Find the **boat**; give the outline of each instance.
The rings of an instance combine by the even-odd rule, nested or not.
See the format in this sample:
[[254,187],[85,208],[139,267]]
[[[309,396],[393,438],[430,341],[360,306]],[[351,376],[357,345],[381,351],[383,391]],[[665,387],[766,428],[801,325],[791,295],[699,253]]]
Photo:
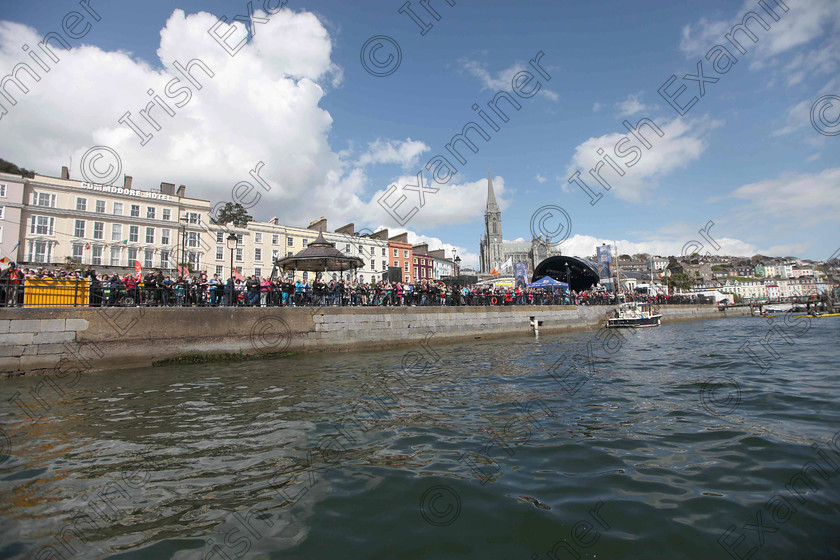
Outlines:
[[620,304],[614,312],[613,316],[608,318],[606,328],[630,328],[653,327],[660,326],[660,322],[662,315],[652,308],[651,304],[632,302]]
[[840,313],[817,313],[815,314],[811,314],[793,315],[793,317],[803,317],[813,318],[836,317],[840,317]]

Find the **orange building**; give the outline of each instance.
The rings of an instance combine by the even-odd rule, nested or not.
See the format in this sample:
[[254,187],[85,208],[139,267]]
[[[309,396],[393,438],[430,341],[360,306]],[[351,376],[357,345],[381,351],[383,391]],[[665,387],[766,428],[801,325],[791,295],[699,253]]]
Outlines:
[[407,232],[388,239],[389,245],[388,251],[389,253],[389,267],[399,267],[402,272],[402,281],[411,283],[414,282],[412,268],[413,246],[408,241]]

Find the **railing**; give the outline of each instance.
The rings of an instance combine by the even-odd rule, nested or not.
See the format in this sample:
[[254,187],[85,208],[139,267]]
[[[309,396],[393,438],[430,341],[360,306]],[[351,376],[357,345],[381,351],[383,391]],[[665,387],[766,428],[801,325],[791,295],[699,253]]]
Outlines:
[[578,294],[540,290],[524,290],[517,295],[514,290],[473,290],[466,294],[453,290],[418,290],[401,292],[381,287],[346,288],[319,292],[278,283],[250,288],[240,284],[231,291],[229,286],[192,283],[137,283],[68,278],[25,278],[20,280],[0,280],[0,306],[11,307],[206,307],[215,306],[270,307],[376,306],[454,306],[567,305],[613,305],[626,301],[634,301],[656,305],[685,304],[706,305],[716,303],[712,297],[679,295],[653,297],[634,295],[619,296],[603,292],[586,292]]

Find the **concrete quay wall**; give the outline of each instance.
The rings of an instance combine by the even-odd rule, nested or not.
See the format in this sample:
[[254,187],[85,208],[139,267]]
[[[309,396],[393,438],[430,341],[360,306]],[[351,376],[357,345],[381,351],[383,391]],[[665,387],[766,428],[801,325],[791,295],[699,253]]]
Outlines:
[[[224,354],[273,355],[284,352],[357,351],[423,343],[427,344],[533,334],[534,322],[542,333],[600,328],[613,306],[516,306],[512,307],[467,307],[261,308],[0,308],[0,377],[28,374],[61,374],[119,369],[152,365],[156,362],[200,355],[219,356]],[[714,306],[674,306],[661,306],[663,321],[717,318],[750,314],[748,308],[732,308],[723,313]]]

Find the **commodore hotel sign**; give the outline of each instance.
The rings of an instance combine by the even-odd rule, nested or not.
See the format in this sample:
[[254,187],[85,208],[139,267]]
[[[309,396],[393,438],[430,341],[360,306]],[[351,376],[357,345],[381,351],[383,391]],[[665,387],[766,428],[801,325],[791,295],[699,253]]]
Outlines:
[[165,194],[154,192],[138,190],[127,188],[98,184],[87,182],[82,182],[79,188],[92,191],[125,195],[134,196],[142,198],[153,199],[165,201],[171,201],[175,199],[172,196]]

